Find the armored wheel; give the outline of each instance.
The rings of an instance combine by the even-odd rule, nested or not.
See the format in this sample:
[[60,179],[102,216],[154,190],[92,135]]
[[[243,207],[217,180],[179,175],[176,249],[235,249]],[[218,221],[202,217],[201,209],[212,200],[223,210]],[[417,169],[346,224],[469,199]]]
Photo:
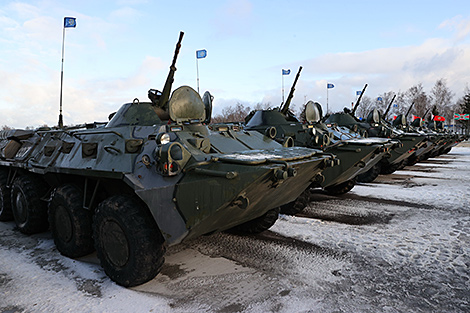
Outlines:
[[59,187],[54,190],[49,206],[49,222],[53,238],[56,246],[60,253],[68,257],[73,258],[84,256],[94,251],[92,235],[92,212],[82,207],[83,199],[83,194],[80,189],[73,185],[68,184]]
[[129,196],[117,195],[109,198],[102,202],[98,207],[93,219],[93,233],[97,255],[106,274],[114,281],[120,285],[127,287],[139,285],[153,279],[159,272],[164,262],[165,247],[163,238],[149,211],[141,204]]
[[407,159],[407,163],[406,165],[408,166],[412,166],[416,164],[417,162],[418,164],[419,158],[414,154]]
[[233,232],[249,234],[253,234],[260,233],[268,229],[274,225],[279,216],[280,208],[276,208],[270,210],[263,215],[257,218],[239,225],[231,229]]
[[48,230],[47,208],[46,202],[40,199],[47,193],[44,182],[34,176],[22,175],[16,178],[13,182],[11,190],[11,206],[15,222],[20,231],[25,234],[33,234]]
[[334,195],[340,195],[348,192],[354,187],[356,183],[356,178],[352,179],[342,183],[336,185],[325,187],[324,190],[327,194]]
[[0,170],[0,221],[9,221],[13,220],[13,214],[11,210],[11,204],[10,189],[7,188],[7,181],[8,175],[6,171]]
[[382,164],[378,163],[375,165],[366,172],[361,174],[357,176],[357,181],[363,183],[369,183],[373,181],[378,177],[381,172],[381,165]]
[[391,174],[400,168],[405,162],[406,161],[401,161],[401,162],[389,165],[383,165],[381,168],[381,174],[382,174],[386,175]]
[[310,200],[310,189],[307,189],[294,201],[281,206],[279,211],[283,214],[292,215],[294,215],[303,211],[304,209],[308,204]]

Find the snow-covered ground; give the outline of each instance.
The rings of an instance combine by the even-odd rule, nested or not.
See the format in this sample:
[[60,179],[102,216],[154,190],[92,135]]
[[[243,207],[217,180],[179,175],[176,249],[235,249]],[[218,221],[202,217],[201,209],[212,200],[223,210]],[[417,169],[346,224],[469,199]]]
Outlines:
[[470,147],[458,146],[448,154],[434,158],[390,175],[380,176],[374,183],[357,185],[349,194],[334,198],[314,191],[311,203],[304,213],[294,216],[282,216],[271,230],[255,236],[241,236],[224,233],[203,237],[169,248],[163,270],[155,279],[143,285],[128,289],[116,285],[105,276],[94,254],[78,260],[69,259],[57,253],[49,232],[27,237],[15,230],[13,223],[0,223],[0,312],[271,312],[470,312]]

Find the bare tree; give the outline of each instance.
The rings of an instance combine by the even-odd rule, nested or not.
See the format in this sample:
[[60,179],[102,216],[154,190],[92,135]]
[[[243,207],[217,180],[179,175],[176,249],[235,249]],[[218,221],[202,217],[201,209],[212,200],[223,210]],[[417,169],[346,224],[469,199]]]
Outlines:
[[432,114],[444,116],[448,122],[450,120],[453,118],[452,106],[451,101],[455,94],[447,87],[445,78],[440,78],[442,79],[437,80],[434,86],[431,91],[431,103],[436,110]]
[[363,96],[356,111],[355,115],[358,117],[363,117],[363,118],[367,117],[368,113],[373,110],[374,106],[375,108],[377,104],[377,100],[373,101],[370,97],[366,96]]
[[3,125],[1,128],[1,130],[11,130],[12,128],[6,125]]
[[[376,108],[382,113],[380,114],[384,114],[388,107],[394,96],[396,96],[396,92],[390,91],[379,95],[379,96],[376,100]],[[396,105],[396,101],[394,99],[394,103],[390,109],[387,115],[391,115],[390,114],[391,111],[392,113],[393,105]]]
[[[465,95],[456,102],[455,109],[455,113],[462,114],[470,114],[470,90],[468,86],[466,86],[465,91]],[[459,124],[464,130],[465,128],[465,133],[467,136],[470,132],[470,120],[457,120],[456,119],[455,124]]]
[[388,116],[387,120],[392,120],[394,116],[397,116],[401,114],[405,114],[408,109],[410,104],[411,104],[408,99],[405,92],[403,92],[399,91],[397,94],[391,109],[390,110],[387,116]]
[[256,110],[267,110],[271,108],[271,103],[269,102],[265,103],[257,103],[254,107],[253,109]]
[[419,84],[411,87],[406,91],[404,95],[404,99],[407,100],[408,104],[405,109],[403,114],[407,112],[410,106],[414,103],[414,107],[412,108],[411,113],[417,116],[422,117],[426,111],[430,106],[429,99],[424,90],[421,82]]
[[[233,106],[229,106],[223,109],[222,110],[221,114],[215,116],[211,119],[212,123],[223,123],[240,122],[244,122],[246,116],[250,113],[251,109],[249,106],[245,107],[242,103],[238,103]],[[265,110],[270,108],[270,103],[258,103],[254,106],[254,110]]]

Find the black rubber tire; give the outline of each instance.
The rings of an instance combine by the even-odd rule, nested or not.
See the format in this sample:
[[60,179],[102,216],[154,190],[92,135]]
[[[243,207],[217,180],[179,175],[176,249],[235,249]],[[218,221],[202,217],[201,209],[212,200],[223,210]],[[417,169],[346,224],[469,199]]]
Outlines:
[[280,213],[290,215],[294,215],[303,211],[310,201],[310,190],[309,188],[306,190],[294,201],[281,206],[280,209]]
[[28,175],[20,175],[13,181],[11,191],[11,207],[16,225],[19,231],[28,235],[42,232],[48,229],[47,207],[47,203],[40,198],[46,195],[47,189],[45,182],[36,176]]
[[381,166],[381,170],[380,174],[385,175],[391,174],[397,170],[403,165],[405,161],[401,161],[401,162],[389,165],[383,165]]
[[257,218],[252,220],[236,226],[231,229],[232,232],[244,234],[255,234],[260,233],[268,229],[274,225],[278,218],[280,210],[280,208],[276,208],[270,210],[263,215]]
[[154,278],[160,271],[164,262],[165,247],[163,238],[148,209],[142,204],[129,196],[117,195],[104,200],[98,207],[93,218],[93,233],[97,255],[104,270],[111,279],[121,286],[129,287],[142,284]]
[[59,252],[65,256],[72,258],[82,257],[89,254],[94,251],[94,247],[92,235],[92,212],[82,207],[83,199],[83,192],[77,187],[70,184],[66,184],[55,189],[51,198],[49,205],[49,223],[54,242]]
[[9,221],[13,220],[13,214],[11,208],[11,191],[8,187],[7,189],[7,184],[8,172],[3,170],[0,170],[0,221]]
[[397,170],[401,170],[405,168],[405,167],[409,165],[408,162],[408,160],[406,159],[400,163],[399,164],[398,168],[397,169]]
[[379,175],[381,172],[381,166],[380,162],[376,164],[366,172],[361,174],[357,176],[357,181],[363,183],[370,183],[374,181]]
[[355,178],[333,186],[329,186],[322,189],[327,193],[327,194],[336,196],[337,195],[341,195],[346,193],[353,189],[356,183],[356,179]]
[[408,158],[407,159],[407,164],[405,165],[409,166],[412,166],[418,163],[419,159],[416,155],[413,154],[413,155]]

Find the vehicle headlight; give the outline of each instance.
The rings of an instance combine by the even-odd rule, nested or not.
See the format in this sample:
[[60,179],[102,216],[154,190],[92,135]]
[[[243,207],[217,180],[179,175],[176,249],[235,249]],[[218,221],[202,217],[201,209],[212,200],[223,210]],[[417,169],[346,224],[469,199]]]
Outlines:
[[164,145],[170,142],[171,141],[170,136],[168,133],[161,133],[157,136],[156,140],[157,144],[162,145]]

